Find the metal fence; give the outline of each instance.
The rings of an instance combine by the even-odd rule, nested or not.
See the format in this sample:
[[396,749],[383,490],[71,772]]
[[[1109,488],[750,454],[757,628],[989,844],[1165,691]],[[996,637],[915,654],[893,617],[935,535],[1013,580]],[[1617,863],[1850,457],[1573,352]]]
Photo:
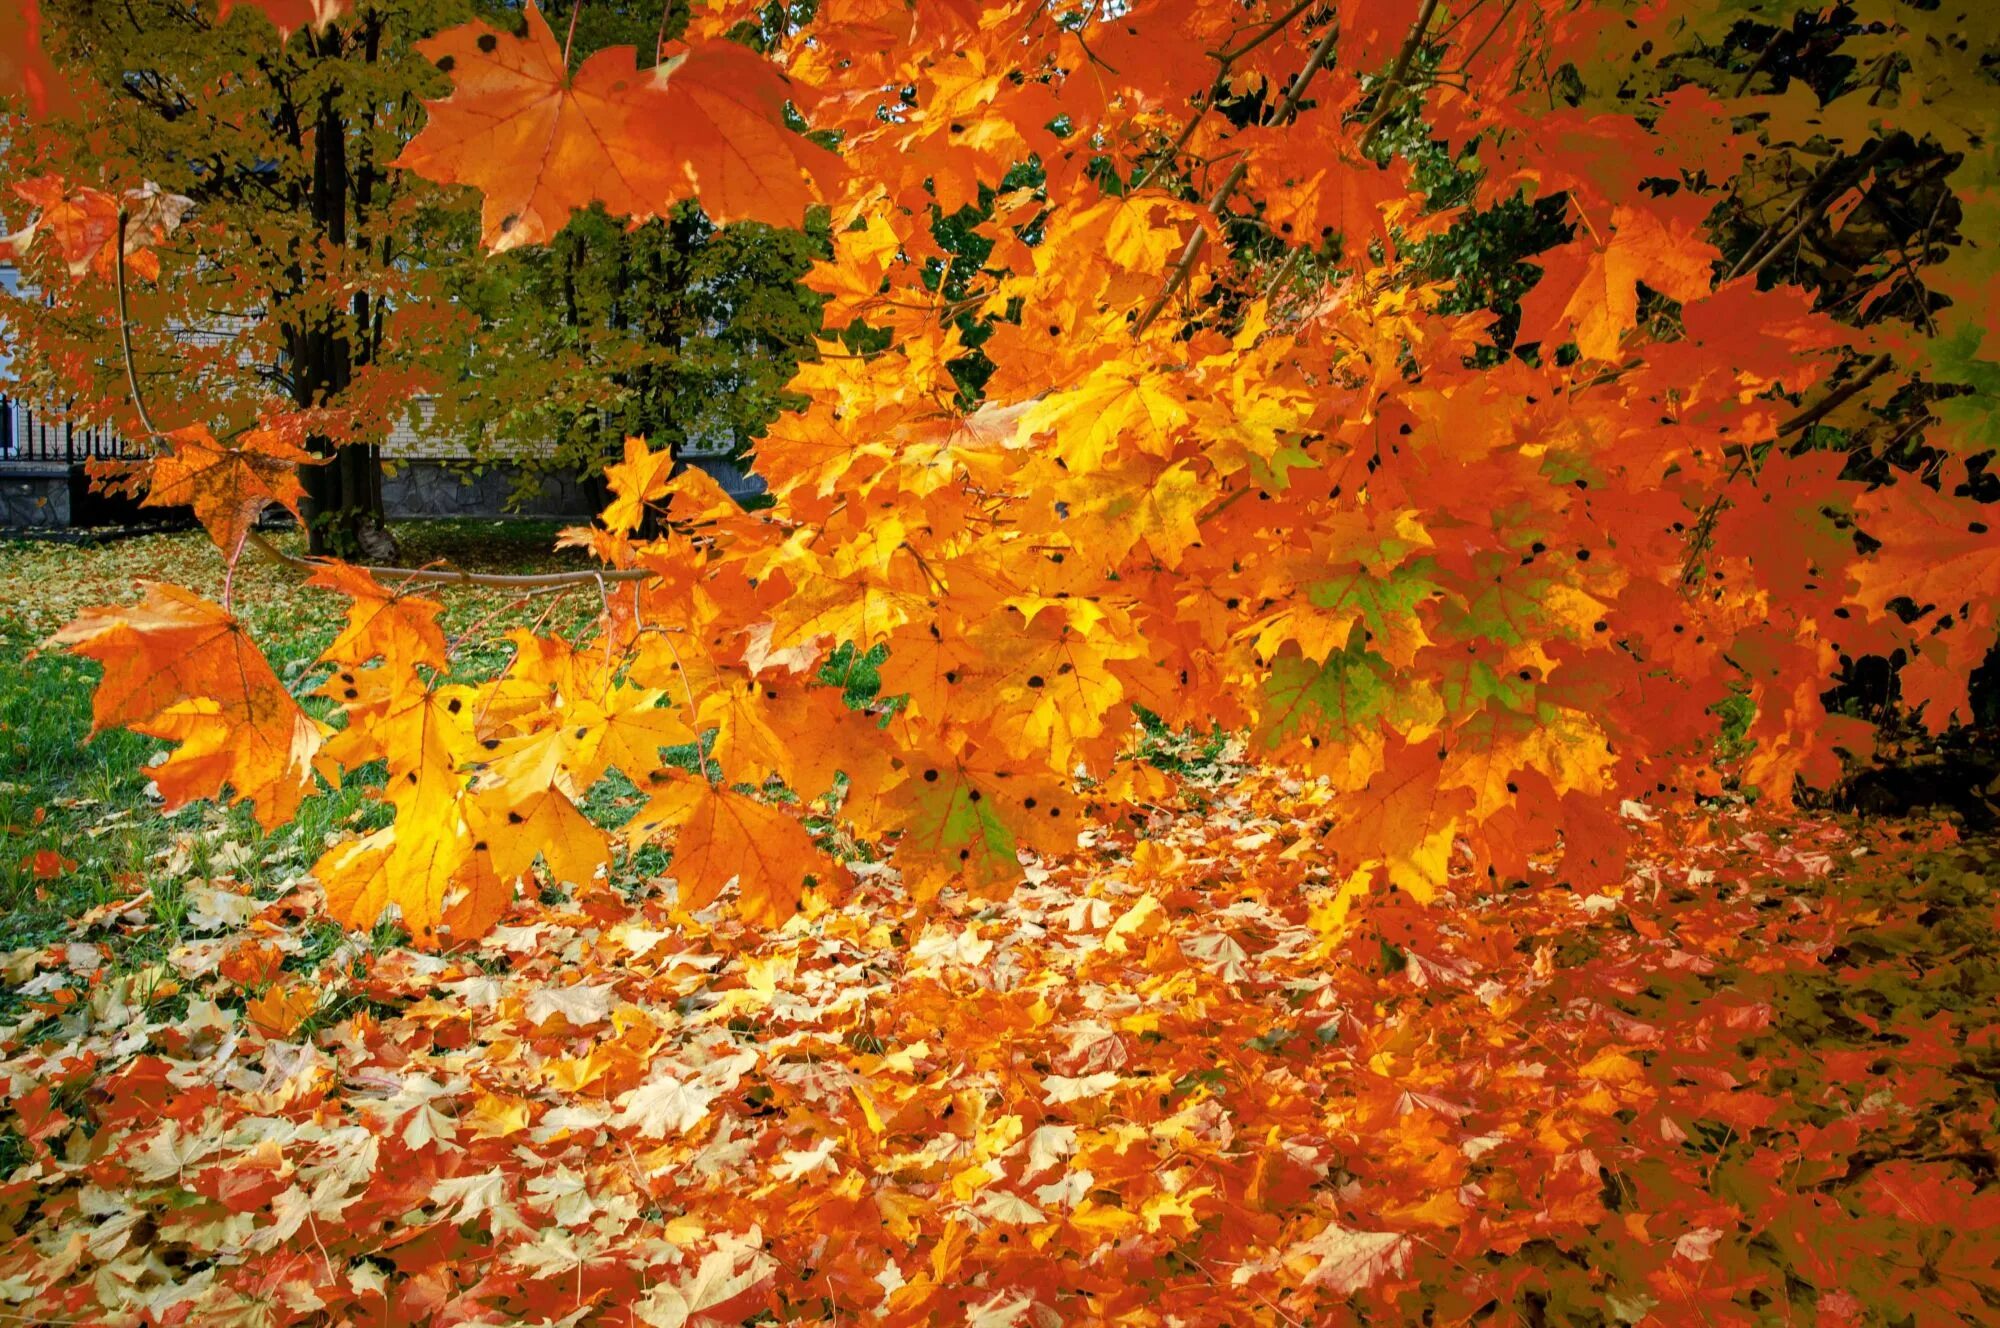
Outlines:
[[0,462],[74,465],[88,460],[137,459],[147,455],[143,446],[129,441],[108,426],[79,424],[75,419],[0,394]]

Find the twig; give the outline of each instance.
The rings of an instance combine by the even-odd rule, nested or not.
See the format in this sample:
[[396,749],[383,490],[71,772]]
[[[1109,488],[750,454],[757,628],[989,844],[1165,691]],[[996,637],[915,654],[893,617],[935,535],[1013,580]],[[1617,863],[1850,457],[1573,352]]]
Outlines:
[[[1135,335],[1145,331],[1189,278],[1207,235],[1206,228],[1198,225],[1189,239],[1163,288],[1135,323]],[[1337,23],[1332,24],[1312,52],[1273,116],[1273,124],[1285,124],[1295,115],[1308,84],[1331,55],[1340,30]],[[1209,200],[1207,211],[1219,220],[1223,215],[1230,197],[1247,172],[1248,155],[1238,161]]]
[[1217,73],[1201,105],[1166,151],[1133,182],[1133,192],[1145,187],[1160,170],[1174,162],[1188,145],[1199,126],[1226,88],[1235,63],[1282,31],[1321,0],[1300,0],[1293,7],[1237,47],[1212,55],[1218,63]]
[[1757,75],[1764,70],[1767,63],[1777,51],[1779,37],[1783,35],[1783,31],[1776,31],[1766,43],[1757,59],[1745,73],[1731,95],[1735,98],[1742,98]]
[[1885,352],[1874,357],[1846,384],[1831,393],[1812,406],[1804,409],[1778,425],[1777,436],[1782,437],[1805,430],[1859,393],[1891,366],[1892,358]]
[[115,255],[115,277],[119,335],[129,394],[140,425],[155,443],[171,454],[171,448],[164,436],[153,424],[138,381],[129,330],[130,322],[127,289],[126,245],[129,225],[129,213],[121,206],[117,215],[117,231]]
[[[1724,279],[1725,283],[1743,276],[1755,276],[1807,228],[1838,195],[1838,191],[1827,191],[1822,201],[1815,203],[1827,181],[1836,176],[1859,178],[1888,148],[1888,139],[1880,139],[1851,163],[1833,162],[1820,171],[1784,214],[1765,228]],[[1795,218],[1800,219],[1765,249],[1765,243]]]
[[[1713,497],[1704,505],[1691,531],[1682,569],[1682,583],[1691,592],[1697,583],[1720,516],[1727,503],[1727,488],[1751,462],[1751,452],[1746,450],[1739,455]],[[1799,411],[1779,424],[1774,435],[1774,441],[1805,430],[1862,391],[1891,365],[1892,359],[1886,352],[1872,359],[1848,382],[1813,405]]]
[[1435,14],[1439,0],[1425,0],[1424,8],[1420,12],[1397,58],[1378,98],[1377,109],[1365,127],[1359,142],[1359,149],[1364,155],[1372,139],[1392,111],[1402,89],[1411,63]]

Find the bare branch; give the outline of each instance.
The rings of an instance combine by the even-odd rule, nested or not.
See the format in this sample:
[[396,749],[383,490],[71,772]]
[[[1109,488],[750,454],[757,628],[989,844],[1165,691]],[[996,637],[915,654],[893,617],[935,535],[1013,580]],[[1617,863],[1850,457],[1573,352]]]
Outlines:
[[309,572],[325,565],[351,566],[381,578],[448,586],[529,589],[584,585],[612,582],[633,582],[655,579],[658,574],[646,569],[613,569],[524,574],[476,573],[446,568],[411,568],[343,563],[285,553],[259,533],[252,531],[248,540],[265,557],[295,570]]

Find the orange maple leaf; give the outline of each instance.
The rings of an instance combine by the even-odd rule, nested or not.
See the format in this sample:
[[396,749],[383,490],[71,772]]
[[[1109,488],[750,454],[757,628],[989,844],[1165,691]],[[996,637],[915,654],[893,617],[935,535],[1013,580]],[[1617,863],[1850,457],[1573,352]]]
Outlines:
[[134,606],[90,608],[55,634],[51,642],[104,664],[104,676],[93,697],[93,734],[116,725],[181,744],[152,774],[169,811],[197,798],[220,796],[225,785],[253,806],[258,823],[269,830],[290,820],[313,785],[313,763],[324,730],[301,709],[232,615],[216,604],[177,586],[146,582],[144,599]]
[[1636,325],[1640,283],[1683,303],[1710,294],[1713,264],[1721,253],[1691,228],[1668,223],[1647,211],[1619,206],[1612,214],[1613,234],[1602,246],[1584,239],[1555,253],[1541,282],[1522,301],[1521,340],[1546,339],[1560,322],[1573,326],[1575,342],[1586,357],[1599,360],[1617,359],[1622,337]]
[[528,6],[526,36],[516,37],[474,22],[418,45],[454,78],[452,96],[429,104],[431,120],[394,163],[435,181],[470,185],[484,192],[483,239],[495,251],[544,242],[565,224],[571,213],[596,201],[636,222],[663,215],[699,187],[709,214],[719,220],[751,218],[795,225],[811,196],[804,173],[825,174],[836,159],[783,124],[787,85],[781,73],[753,53],[728,43],[712,43],[642,73],[632,46],[599,50],[571,76],[555,36],[537,6]]
[[296,467],[319,461],[275,428],[255,428],[228,443],[219,442],[205,425],[194,425],[165,435],[172,450],[141,467],[133,478],[145,483],[144,507],[189,507],[215,543],[232,562],[239,555],[249,529],[265,506],[279,505],[298,516],[304,492]]
[[245,1012],[252,1024],[268,1035],[279,1038],[289,1037],[318,1008],[318,995],[309,984],[300,983],[285,985],[273,985],[261,995],[245,1001]]
[[674,461],[672,448],[650,451],[644,438],[628,437],[625,442],[624,461],[605,467],[605,479],[614,497],[600,516],[604,526],[617,533],[629,533],[639,528],[648,504],[666,495]]
[[1950,615],[1972,605],[1974,617],[1987,617],[2000,590],[2000,536],[1985,518],[1987,513],[1910,478],[1865,494],[1856,503],[1857,514],[1865,531],[1884,546],[1852,567],[1857,600],[1876,616],[1886,615],[1890,602],[1906,596],[1921,610],[1942,610]]
[[444,607],[439,602],[384,588],[366,569],[340,563],[322,564],[307,584],[335,591],[351,598],[346,625],[321,655],[321,659],[357,667],[379,658],[399,681],[406,679],[419,664],[442,671],[447,662],[447,643],[437,620]]
[[0,241],[25,255],[40,235],[51,237],[73,278],[90,272],[107,281],[115,279],[118,256],[119,213],[122,207],[127,216],[124,252],[128,274],[147,280],[157,280],[161,270],[158,258],[147,246],[162,242],[179,227],[193,203],[183,196],[167,194],[150,181],[117,197],[88,186],[70,187],[59,176],[47,175],[15,184],[15,193],[38,208],[36,220]]
[[833,860],[816,847],[804,826],[784,810],[749,796],[696,779],[677,778],[655,795],[627,830],[636,845],[670,824],[678,827],[671,868],[679,887],[681,907],[693,912],[714,902],[733,879],[738,884],[740,912],[748,921],[765,926],[779,926],[800,909],[805,878],[828,882],[836,868]]

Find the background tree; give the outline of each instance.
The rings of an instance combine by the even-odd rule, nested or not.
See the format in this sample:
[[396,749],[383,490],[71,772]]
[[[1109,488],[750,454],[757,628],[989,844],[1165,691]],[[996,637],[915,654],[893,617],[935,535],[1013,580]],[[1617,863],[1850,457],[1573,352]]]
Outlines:
[[818,296],[796,282],[826,250],[825,236],[748,222],[717,228],[694,206],[683,206],[672,218],[633,229],[597,210],[579,215],[548,245],[511,252],[486,265],[453,270],[452,297],[479,320],[470,374],[439,396],[439,423],[455,431],[552,440],[554,448],[535,461],[570,471],[594,465],[628,436],[642,436],[678,455],[690,441],[704,450],[740,454],[794,398],[783,391],[818,332]]
[[[412,44],[474,13],[467,0],[392,0],[364,5],[334,24],[280,34],[258,10],[239,7],[218,23],[214,6],[145,0],[114,6],[69,0],[45,7],[50,39],[76,83],[87,132],[37,136],[7,157],[4,179],[12,185],[50,174],[77,185],[144,178],[195,202],[189,224],[171,244],[158,283],[133,291],[140,383],[175,405],[163,428],[201,421],[220,432],[242,428],[280,401],[305,413],[307,446],[328,462],[302,471],[314,551],[390,552],[382,517],[380,444],[413,396],[459,376],[470,325],[437,299],[445,272],[469,251],[451,217],[466,201],[387,167],[422,122],[421,96],[439,94],[443,79]],[[21,319],[23,369],[36,390],[83,411],[121,411],[123,367],[101,291],[95,301],[67,302]],[[44,284],[61,279],[42,259]]]
[[[635,227],[598,209],[581,212],[546,246],[522,246],[483,264],[453,267],[449,296],[478,319],[473,372],[440,393],[438,421],[449,430],[481,436],[548,439],[555,447],[532,458],[539,465],[572,471],[596,466],[628,436],[642,436],[678,454],[687,443],[740,455],[784,407],[801,401],[783,392],[819,329],[819,295],[798,283],[813,262],[830,254],[823,213],[810,217],[804,231],[753,222],[718,227],[691,199],[666,218]],[[690,16],[685,0],[596,0],[581,4],[555,0],[543,10],[568,47],[573,67],[604,49],[629,46],[645,68],[658,44],[680,38]],[[738,27],[733,36],[756,49],[768,49],[786,16],[775,11]]]
[[[579,217],[557,244],[491,263],[469,263],[478,241],[476,196],[388,166],[425,120],[421,101],[447,94],[450,85],[415,43],[478,14],[513,27],[523,21],[519,5],[458,0],[386,0],[352,7],[330,24],[280,34],[259,10],[238,6],[226,19],[167,0],[112,6],[72,1],[48,6],[44,25],[76,87],[74,133],[25,137],[0,168],[0,180],[16,187],[51,176],[79,185],[145,179],[195,202],[188,224],[168,245],[157,283],[134,283],[132,315],[141,388],[176,407],[163,428],[201,421],[220,433],[244,428],[280,403],[301,414],[308,447],[328,462],[302,471],[313,552],[391,556],[382,503],[382,442],[420,396],[436,403],[424,425],[484,453],[517,441],[536,466],[594,470],[626,434],[646,434],[676,446],[694,431],[741,446],[773,418],[801,347],[811,342],[816,298],[794,284],[825,242],[758,224],[718,229],[694,208],[630,234],[601,214]],[[108,282],[78,297],[20,311],[18,365],[36,396],[85,417],[111,414],[132,430]],[[662,29],[660,7],[602,4],[577,16],[575,59],[610,45],[635,45],[647,62]],[[37,283],[65,282],[58,255],[27,256]]]

